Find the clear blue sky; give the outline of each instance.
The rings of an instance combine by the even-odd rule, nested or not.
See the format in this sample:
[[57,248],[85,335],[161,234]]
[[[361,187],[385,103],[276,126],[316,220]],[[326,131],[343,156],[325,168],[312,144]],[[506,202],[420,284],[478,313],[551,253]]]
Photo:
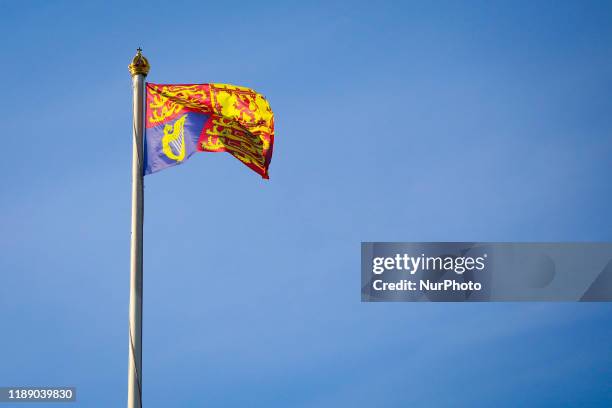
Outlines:
[[91,2],[86,4],[59,2],[3,2],[0,6],[0,77],[2,81],[0,187],[0,385],[73,385],[79,388],[79,407],[122,407],[126,403],[131,141],[131,86],[127,66],[139,45],[153,65],[148,80],[159,83],[224,82],[253,87],[267,96],[276,115],[276,144],[267,182],[227,154],[200,153],[184,165],[146,177],[144,341],[144,402],[146,407],[227,407],[586,406],[612,406],[612,304],[360,304],[360,241],[612,241],[612,5],[608,2],[318,2]]

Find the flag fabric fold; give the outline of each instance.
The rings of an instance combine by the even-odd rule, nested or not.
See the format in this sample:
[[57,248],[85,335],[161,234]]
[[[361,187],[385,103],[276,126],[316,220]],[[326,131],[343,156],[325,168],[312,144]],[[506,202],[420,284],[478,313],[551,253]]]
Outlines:
[[224,84],[191,84],[171,85],[146,83],[145,152],[144,175],[150,174],[181,163],[197,152],[203,151],[214,152],[228,152],[265,179],[269,178],[268,170],[272,155],[274,138],[274,119],[272,110],[264,96],[248,88]]

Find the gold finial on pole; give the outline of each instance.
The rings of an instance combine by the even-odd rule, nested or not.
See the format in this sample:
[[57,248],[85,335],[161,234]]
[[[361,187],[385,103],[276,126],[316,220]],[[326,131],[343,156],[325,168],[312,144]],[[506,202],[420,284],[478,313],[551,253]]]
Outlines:
[[137,53],[134,57],[131,63],[128,67],[130,72],[132,76],[140,74],[146,76],[150,69],[150,65],[148,61],[142,54],[142,50],[140,47],[137,49]]

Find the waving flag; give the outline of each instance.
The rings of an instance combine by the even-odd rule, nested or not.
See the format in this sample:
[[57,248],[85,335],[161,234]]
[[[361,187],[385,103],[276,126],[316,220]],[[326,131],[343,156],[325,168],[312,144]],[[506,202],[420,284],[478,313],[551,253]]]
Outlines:
[[147,175],[183,162],[196,152],[202,151],[215,152],[228,152],[266,179],[269,179],[268,170],[273,150],[274,132],[274,124],[273,113],[266,99],[260,94],[248,88],[223,84],[169,85],[146,83],[145,153],[144,174]]

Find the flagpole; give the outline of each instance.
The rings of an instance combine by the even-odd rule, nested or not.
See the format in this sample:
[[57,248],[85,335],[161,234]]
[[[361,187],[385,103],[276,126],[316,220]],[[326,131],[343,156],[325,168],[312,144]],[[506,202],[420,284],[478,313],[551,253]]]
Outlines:
[[141,53],[140,47],[128,68],[132,76],[133,98],[133,151],[132,174],[131,245],[129,317],[129,357],[128,380],[128,408],[142,408],[142,315],[143,293],[143,230],[144,202],[143,179],[143,160],[144,100],[145,78],[150,68],[148,61]]

